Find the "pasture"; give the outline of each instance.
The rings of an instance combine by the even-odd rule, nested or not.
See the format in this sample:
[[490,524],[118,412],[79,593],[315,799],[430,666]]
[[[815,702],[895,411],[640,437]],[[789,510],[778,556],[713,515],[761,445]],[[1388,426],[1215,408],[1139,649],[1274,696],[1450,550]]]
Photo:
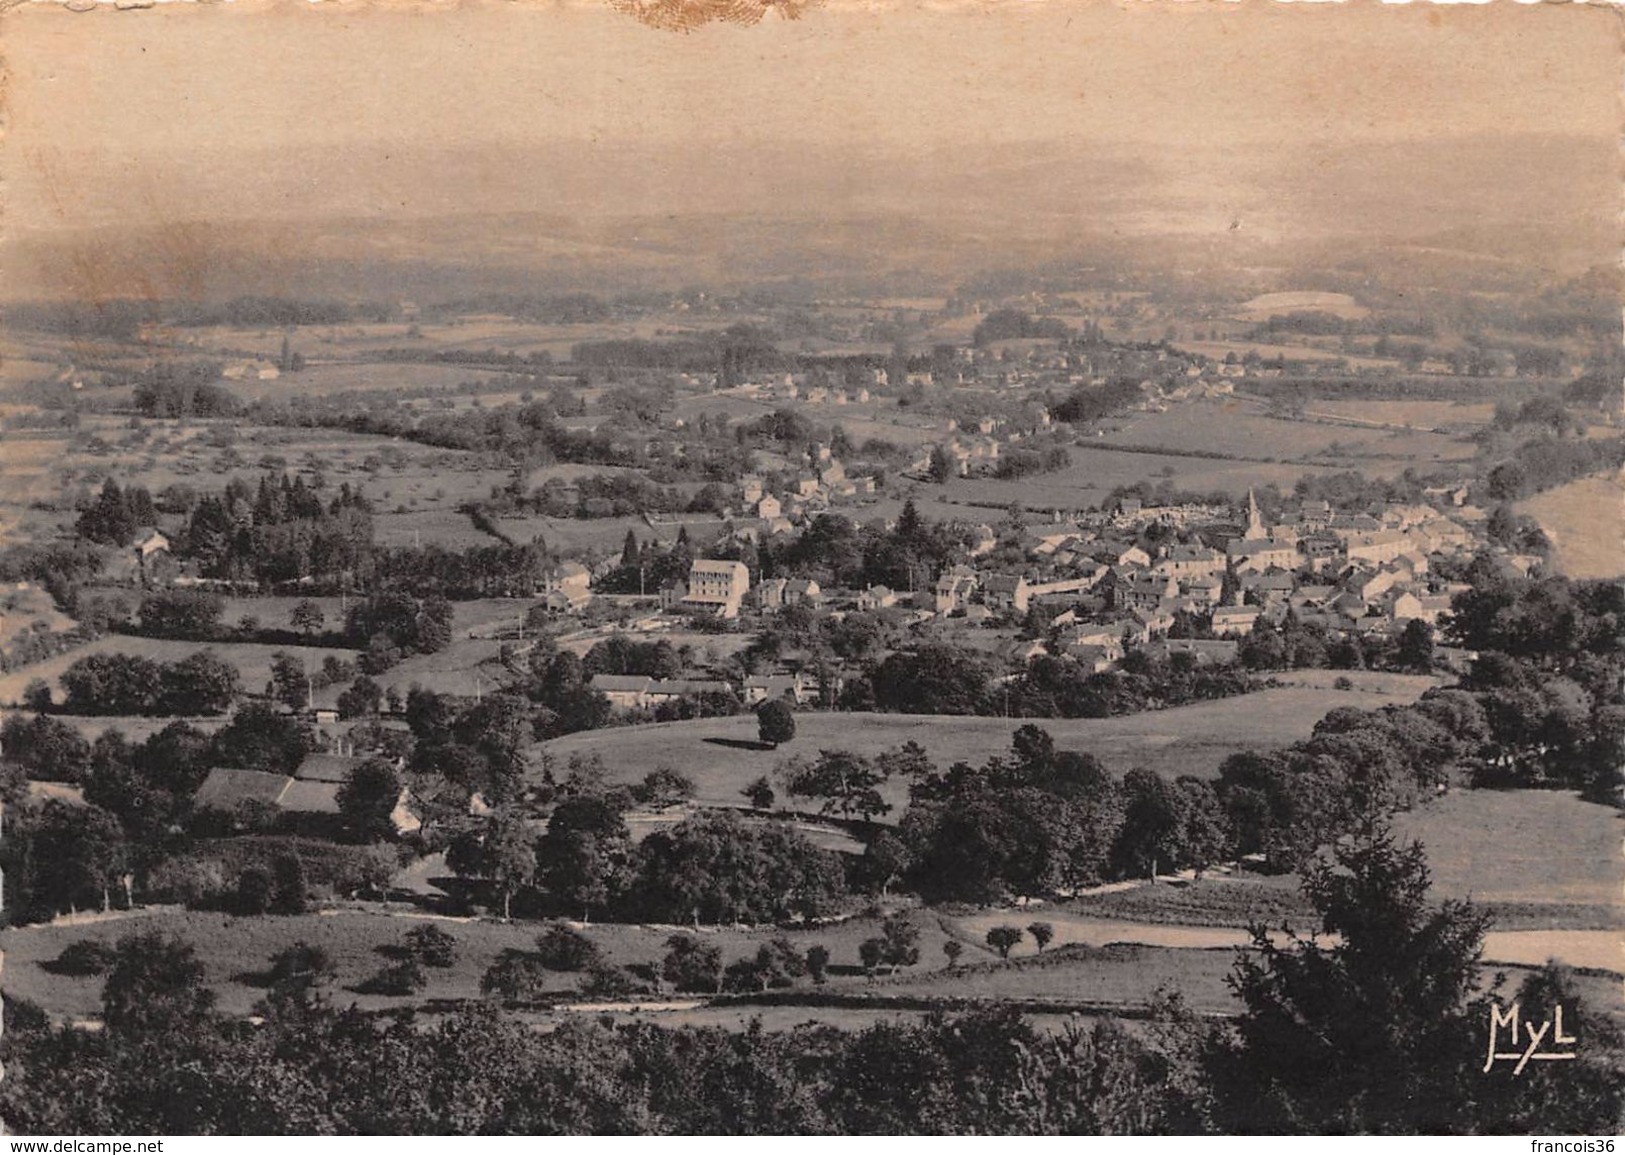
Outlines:
[[1584,478],[1517,503],[1516,511],[1536,519],[1553,544],[1556,571],[1577,579],[1610,579],[1625,576],[1625,477],[1603,475]]
[[[100,978],[58,976],[45,968],[68,944],[84,938],[111,945],[127,934],[157,930],[193,944],[223,1013],[248,1015],[265,992],[259,975],[275,954],[299,941],[325,949],[333,960],[338,974],[329,994],[336,1005],[375,1009],[429,1000],[478,998],[480,976],[505,949],[532,950],[546,922],[424,918],[407,909],[339,909],[304,915],[243,918],[221,913],[150,907],[106,920],[8,929],[0,935],[6,954],[7,996],[32,1000],[53,1013],[85,1018],[99,1013]],[[602,923],[580,927],[611,965],[660,964],[667,937],[687,932],[721,948],[723,965],[754,955],[762,942],[784,936],[801,952],[818,943],[830,949],[832,967],[849,972],[859,969],[859,943],[878,933],[879,918],[858,917],[805,928],[687,927]],[[429,923],[441,927],[459,940],[452,968],[425,968],[429,986],[419,996],[402,997],[362,994],[351,989],[393,961],[391,955],[412,929]],[[923,966],[941,965],[947,933],[933,917],[916,916]],[[545,993],[572,997],[581,977],[573,973],[551,974]],[[865,984],[862,976],[836,972],[830,986]],[[965,952],[967,961],[991,953],[978,944]]]
[[1563,907],[1612,907],[1617,910],[1625,880],[1625,860],[1620,853],[1625,817],[1611,807],[1587,802],[1568,792],[1524,790],[1457,790],[1398,817],[1395,831],[1401,838],[1421,840],[1428,853],[1434,893],[1496,904],[1536,904],[1561,918]]
[[1221,490],[1233,498],[1243,496],[1249,487],[1273,484],[1289,490],[1302,475],[1332,472],[1332,466],[1218,459],[1165,453],[1115,450],[1092,438],[1087,444],[1067,446],[1072,463],[1067,469],[1010,480],[987,478],[959,478],[941,485],[921,484],[920,491],[943,501],[957,501],[1002,508],[1016,502],[1029,509],[1074,509],[1100,505],[1114,488],[1166,481],[1180,490],[1205,493]]
[[[1285,745],[1308,736],[1316,722],[1335,706],[1352,705],[1365,709],[1414,701],[1431,680],[1414,678],[1414,684],[1391,692],[1284,687],[1190,706],[1107,719],[1037,719],[860,713],[798,712],[795,740],[775,750],[758,748],[755,715],[620,727],[569,735],[544,744],[546,753],[560,763],[575,755],[601,757],[613,782],[633,783],[655,766],[667,766],[694,779],[700,804],[738,806],[745,786],[797,754],[815,758],[819,749],[840,749],[870,757],[914,740],[942,767],[958,760],[981,766],[991,757],[1007,755],[1014,730],[1029,722],[1048,730],[1059,748],[1093,753],[1115,775],[1140,766],[1170,777],[1186,774],[1214,778],[1224,757],[1242,750]],[[907,800],[907,783],[891,780],[882,789],[895,821]],[[785,798],[781,788],[779,805],[813,809],[815,802]]]

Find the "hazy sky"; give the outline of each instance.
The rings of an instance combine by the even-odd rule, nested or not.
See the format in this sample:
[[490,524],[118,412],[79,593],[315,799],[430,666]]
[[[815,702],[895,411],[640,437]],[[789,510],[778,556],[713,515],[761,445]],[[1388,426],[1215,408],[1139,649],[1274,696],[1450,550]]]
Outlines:
[[[1265,145],[1302,149],[1445,134],[1618,131],[1619,14],[1571,5],[1409,6],[1235,4],[1121,7],[1070,0],[966,6],[822,7],[793,22],[771,16],[755,27],[710,26],[687,35],[651,29],[601,6],[460,5],[454,11],[242,1],[228,5],[168,4],[144,11],[74,13],[28,4],[3,15],[9,103],[3,161],[8,228],[49,229],[147,210],[168,218],[224,218],[303,211],[324,204],[382,214],[446,210],[422,164],[451,150],[472,170],[454,174],[456,203],[471,209],[514,209],[513,156],[573,141],[584,155],[636,146],[689,149],[689,157],[759,142],[872,155],[946,153],[967,164],[981,150],[1012,142],[1112,144],[1156,153]],[[683,179],[676,170],[650,173],[650,185]]]

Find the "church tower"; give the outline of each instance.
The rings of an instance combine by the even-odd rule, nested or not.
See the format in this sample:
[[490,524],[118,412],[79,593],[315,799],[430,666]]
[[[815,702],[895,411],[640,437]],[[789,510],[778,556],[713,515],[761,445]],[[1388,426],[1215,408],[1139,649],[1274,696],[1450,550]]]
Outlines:
[[1250,487],[1248,493],[1248,520],[1244,540],[1251,541],[1264,539],[1267,535],[1263,524],[1253,488]]

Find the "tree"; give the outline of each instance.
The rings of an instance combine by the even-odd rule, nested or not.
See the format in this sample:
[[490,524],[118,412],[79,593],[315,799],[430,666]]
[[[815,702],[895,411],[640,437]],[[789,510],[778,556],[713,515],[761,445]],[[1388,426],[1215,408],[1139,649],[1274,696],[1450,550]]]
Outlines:
[[1008,960],[1011,949],[1022,941],[1024,934],[1021,928],[1007,925],[999,925],[990,929],[985,936],[986,943],[998,951],[1001,959]]
[[402,783],[393,765],[385,759],[373,758],[364,761],[352,768],[337,791],[337,803],[340,814],[356,839],[365,843],[393,838],[397,833],[393,814],[401,799]]
[[1396,663],[1403,669],[1421,673],[1431,673],[1435,658],[1435,648],[1432,628],[1425,622],[1419,619],[1411,619],[1401,632],[1396,653]]
[[235,904],[237,913],[247,916],[259,916],[269,913],[275,888],[275,881],[270,870],[261,864],[251,864],[240,871],[236,882]]
[[48,713],[54,706],[51,686],[42,679],[33,677],[25,687],[22,696],[22,703],[25,708],[40,713]]
[[634,801],[658,811],[677,806],[693,798],[696,788],[691,778],[668,767],[660,766],[650,772],[637,784],[632,787],[630,792]]
[[537,956],[542,966],[550,970],[572,972],[588,970],[601,961],[601,953],[595,943],[584,934],[561,922],[552,924],[537,940]]
[[624,818],[625,794],[591,792],[568,796],[556,805],[545,834],[537,846],[538,876],[544,887],[559,901],[583,911],[583,921],[588,921],[593,907],[603,908],[618,899],[628,882],[632,869],[632,841]]
[[929,480],[935,483],[942,484],[951,479],[955,473],[955,468],[953,460],[942,445],[938,444],[932,447],[926,470],[926,475]]
[[298,719],[280,714],[264,702],[248,702],[235,712],[226,726],[216,733],[213,752],[219,765],[278,773],[289,773],[315,748],[314,736],[310,727]]
[[703,943],[689,934],[677,934],[666,939],[667,953],[662,961],[661,970],[663,978],[679,991],[712,992],[721,990],[721,951],[715,944]]
[[157,710],[159,714],[217,716],[228,712],[241,691],[241,679],[237,667],[210,650],[202,650],[174,663],[165,665],[160,670]]
[[352,685],[340,694],[337,701],[337,707],[341,718],[347,719],[374,716],[379,713],[384,697],[383,691],[377,682],[367,676],[363,675],[356,678]]
[[411,930],[406,937],[406,949],[424,966],[439,968],[449,968],[455,964],[458,941],[456,937],[440,927],[428,924]]
[[796,722],[789,704],[781,699],[770,699],[759,706],[757,710],[759,740],[775,748],[792,740],[796,732]]
[[394,964],[381,969],[357,988],[364,993],[400,997],[410,996],[421,991],[427,986],[428,978],[419,962],[416,958],[409,957]]
[[763,810],[771,809],[775,801],[775,793],[767,777],[761,776],[749,784],[740,792],[750,803],[753,808]]
[[826,974],[830,958],[830,950],[822,944],[815,944],[807,949],[805,958],[807,971],[815,984],[820,985],[826,982]]
[[123,936],[116,945],[102,997],[104,1022],[109,1032],[134,1038],[192,1030],[207,1018],[213,1007],[214,993],[207,984],[206,974],[191,945],[160,932],[152,931]]
[[304,914],[308,908],[308,885],[303,861],[296,853],[279,854],[272,862],[271,873],[273,881],[269,904],[270,911],[279,914]]
[[1051,923],[1037,921],[1028,925],[1026,929],[1036,943],[1038,952],[1042,953],[1054,936],[1054,929]]
[[290,623],[308,637],[321,629],[325,623],[325,615],[320,605],[306,598],[295,605],[290,614]]
[[1182,857],[1184,824],[1183,797],[1166,779],[1152,771],[1136,769],[1125,774],[1122,785],[1126,801],[1123,825],[1118,836],[1116,855],[1123,869],[1145,874],[1154,880],[1159,867],[1174,868]]
[[305,709],[311,702],[312,684],[303,658],[279,651],[271,655],[271,692],[278,701],[295,711]]
[[518,1001],[534,999],[545,990],[548,972],[534,954],[508,947],[501,953],[481,977],[480,987],[482,994],[499,996],[505,1000]]
[[1230,983],[1245,1007],[1229,1035],[1219,1037],[1204,1057],[1220,1129],[1238,1133],[1467,1133],[1474,1127],[1489,1002],[1480,992],[1480,955],[1487,918],[1467,903],[1448,901],[1436,907],[1427,902],[1429,875],[1421,845],[1398,846],[1386,830],[1376,827],[1337,847],[1334,861],[1318,860],[1304,877],[1303,890],[1319,915],[1319,936],[1276,940],[1261,926],[1252,927],[1252,950],[1239,952]]
[[870,759],[845,751],[821,750],[817,759],[810,763],[798,758],[785,767],[787,790],[791,795],[824,799],[822,812],[856,815],[866,822],[891,810],[891,804],[883,799],[878,789],[885,779]]
[[268,974],[270,992],[266,1002],[271,1007],[286,1006],[291,1003],[308,1004],[313,994],[320,988],[333,982],[336,976],[336,966],[327,950],[300,940],[272,956]]
[[964,945],[956,939],[948,939],[943,944],[942,948],[947,960],[947,968],[951,970],[955,969],[964,950]]
[[511,919],[511,900],[514,894],[534,881],[537,867],[536,850],[522,816],[503,809],[491,815],[482,829],[464,834],[453,840],[447,851],[447,865],[461,877],[483,877],[493,883],[502,897],[503,919]]
[[872,970],[879,964],[884,964],[893,971],[900,966],[911,966],[917,964],[919,957],[919,928],[905,917],[895,914],[882,922],[882,934],[860,944],[860,954],[867,969]]

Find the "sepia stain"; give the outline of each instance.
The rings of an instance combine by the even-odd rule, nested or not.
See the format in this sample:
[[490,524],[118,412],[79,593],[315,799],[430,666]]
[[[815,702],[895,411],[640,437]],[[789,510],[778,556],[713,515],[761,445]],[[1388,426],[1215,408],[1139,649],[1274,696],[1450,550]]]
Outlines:
[[793,20],[818,6],[821,0],[610,0],[611,7],[653,28],[671,31],[688,32],[710,23],[723,23],[747,26],[757,24],[771,11],[783,18]]

